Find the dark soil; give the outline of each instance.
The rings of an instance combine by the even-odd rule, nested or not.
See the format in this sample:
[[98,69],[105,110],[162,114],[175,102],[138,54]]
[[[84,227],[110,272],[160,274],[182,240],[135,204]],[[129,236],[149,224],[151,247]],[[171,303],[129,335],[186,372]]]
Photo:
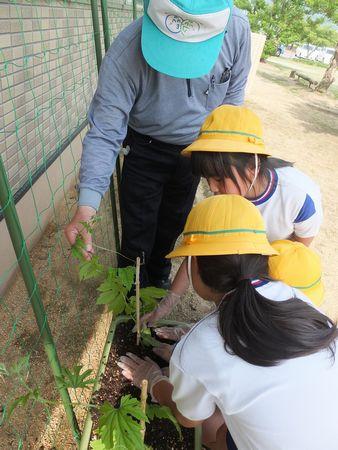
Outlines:
[[[162,360],[152,353],[151,348],[145,348],[136,346],[136,334],[131,332],[133,326],[132,322],[120,324],[117,328],[115,334],[104,376],[102,378],[101,387],[94,397],[94,403],[100,405],[105,401],[109,402],[115,407],[119,405],[120,399],[123,395],[130,394],[134,397],[140,398],[140,390],[132,385],[123,377],[117,364],[119,357],[129,352],[136,354],[143,357],[148,356],[158,363],[162,368],[167,364]],[[145,437],[145,443],[150,446],[155,450],[194,450],[193,430],[182,428],[183,440],[180,440],[176,430],[171,422],[167,420],[154,419],[151,423],[147,425]],[[96,410],[93,414],[93,430],[97,429],[98,425],[98,415]],[[150,397],[148,397],[148,402],[150,401]]]

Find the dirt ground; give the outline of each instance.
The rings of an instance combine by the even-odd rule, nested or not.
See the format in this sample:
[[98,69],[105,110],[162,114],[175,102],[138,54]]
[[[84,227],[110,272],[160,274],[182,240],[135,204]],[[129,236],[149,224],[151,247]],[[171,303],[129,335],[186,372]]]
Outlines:
[[[336,226],[338,215],[337,187],[335,173],[338,162],[338,116],[337,101],[327,96],[311,92],[307,88],[288,78],[286,74],[273,64],[260,64],[257,78],[246,103],[259,114],[264,124],[265,140],[273,155],[296,162],[297,167],[307,173],[322,187],[325,220],[319,235],[314,242],[314,248],[320,253],[323,263],[323,274],[326,292],[323,310],[333,318],[338,318],[338,285],[335,280],[338,274],[338,234]],[[74,268],[68,262],[68,255],[62,233],[62,225],[66,219],[66,212],[61,208],[60,216],[48,228],[43,238],[33,251],[34,269],[39,275],[43,296],[53,331],[57,336],[57,342],[63,365],[69,366],[79,361],[87,367],[97,367],[108,321],[95,306],[95,289],[90,283],[80,287]],[[0,332],[0,348],[4,348],[13,330],[13,318],[17,313],[21,315],[10,343],[15,350],[13,355],[7,352],[8,363],[24,353],[26,348],[35,348],[32,353],[30,379],[38,379],[42,371],[46,373],[43,394],[48,398],[53,397],[53,382],[43,356],[41,345],[33,345],[37,338],[34,321],[30,314],[24,286],[19,276],[7,295],[6,302],[12,308],[2,312],[2,325]],[[45,427],[46,417],[39,409],[18,412],[14,429],[1,429],[0,450],[17,449],[18,434],[28,438],[22,449],[65,450],[74,448],[59,407],[50,410],[49,426]],[[210,305],[189,293],[172,316],[188,322],[197,320],[210,309]],[[107,247],[107,235],[112,226],[107,223],[97,243]],[[202,182],[198,190],[197,201],[210,194],[207,186]],[[8,387],[0,378],[0,398],[7,395]],[[27,305],[23,311],[22,304],[24,298]],[[180,261],[175,261],[174,273]]]

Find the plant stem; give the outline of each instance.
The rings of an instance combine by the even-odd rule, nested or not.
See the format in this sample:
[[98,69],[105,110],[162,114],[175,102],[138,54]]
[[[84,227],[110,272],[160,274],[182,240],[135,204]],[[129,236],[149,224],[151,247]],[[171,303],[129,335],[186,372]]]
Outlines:
[[[147,394],[148,384],[148,380],[144,379],[141,384],[141,400],[140,404],[142,412],[145,413],[146,407]],[[145,432],[146,428],[144,419],[140,421],[141,427],[141,431],[142,441],[144,440]]]
[[137,333],[136,340],[137,346],[139,345],[140,341],[141,330],[140,323],[140,259],[138,256],[136,259],[136,275],[135,279],[136,295],[136,323]]

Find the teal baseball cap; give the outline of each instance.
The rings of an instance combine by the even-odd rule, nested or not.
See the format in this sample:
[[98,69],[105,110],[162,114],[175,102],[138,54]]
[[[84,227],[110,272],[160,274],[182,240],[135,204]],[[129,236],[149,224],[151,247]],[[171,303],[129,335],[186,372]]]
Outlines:
[[141,42],[143,56],[149,65],[157,71],[173,77],[184,78],[198,78],[210,72],[216,61],[220,52],[232,9],[232,0],[144,0],[144,11]]

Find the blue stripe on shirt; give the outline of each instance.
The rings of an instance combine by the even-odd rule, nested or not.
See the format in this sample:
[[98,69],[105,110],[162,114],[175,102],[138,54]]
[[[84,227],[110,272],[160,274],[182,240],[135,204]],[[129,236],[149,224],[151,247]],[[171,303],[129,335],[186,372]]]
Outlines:
[[302,222],[308,219],[316,213],[316,210],[315,205],[311,197],[307,194],[303,205],[293,223],[297,223]]

